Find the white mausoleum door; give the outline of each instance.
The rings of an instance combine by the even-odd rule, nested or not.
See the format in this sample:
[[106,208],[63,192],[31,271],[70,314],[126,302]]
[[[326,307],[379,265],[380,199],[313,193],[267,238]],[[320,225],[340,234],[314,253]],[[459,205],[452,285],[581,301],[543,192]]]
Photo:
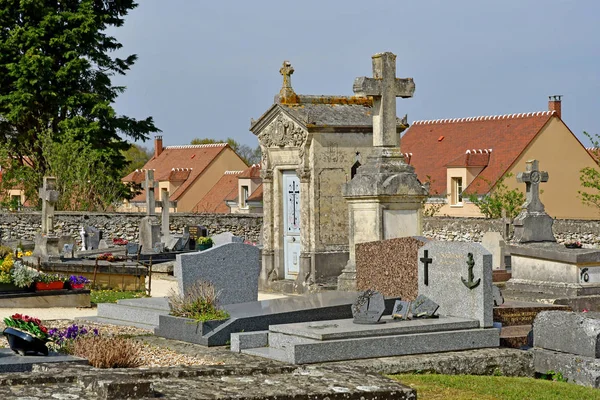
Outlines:
[[295,171],[283,171],[283,208],[284,222],[283,226],[284,234],[283,236],[284,244],[285,279],[295,279],[299,271],[300,253],[301,249],[300,242],[300,183]]

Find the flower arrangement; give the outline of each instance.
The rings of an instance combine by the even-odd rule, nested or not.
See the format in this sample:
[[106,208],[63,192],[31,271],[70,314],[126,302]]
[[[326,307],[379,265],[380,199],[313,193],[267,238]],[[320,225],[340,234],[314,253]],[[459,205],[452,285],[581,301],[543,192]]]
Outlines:
[[123,261],[125,260],[124,257],[120,256],[115,256],[111,253],[104,253],[97,256],[98,261],[99,260],[103,260],[111,262],[119,261]]
[[196,243],[198,245],[213,245],[213,242],[212,238],[208,237],[203,237],[203,236],[197,238]]
[[119,245],[119,246],[123,245],[127,245],[128,244],[128,240],[121,238],[113,238],[113,244],[115,245]]
[[20,261],[16,261],[14,267],[11,272],[12,277],[12,281],[15,286],[23,288],[31,286],[35,281],[36,277],[40,274],[35,270],[27,267]]
[[58,329],[50,329],[48,333],[51,339],[56,345],[59,349],[64,346],[78,338],[91,334],[95,336],[99,335],[98,329],[94,329],[90,330],[84,326],[80,326],[76,324],[74,324],[62,330]]
[[44,341],[48,341],[49,337],[48,328],[41,324],[41,321],[37,318],[31,317],[27,315],[23,315],[18,313],[4,319],[4,322],[6,326],[26,332],[39,339]]
[[9,253],[5,255],[3,260],[1,261],[0,262],[0,271],[3,272],[8,273],[12,269],[14,265],[14,261],[13,257],[11,253]]
[[41,273],[35,278],[35,282],[43,283],[60,282],[68,282],[69,280],[70,279],[58,274],[49,274]]
[[72,275],[69,277],[69,281],[71,285],[84,285],[90,282],[91,281],[87,278],[83,276],[78,276]]
[[24,256],[30,256],[32,255],[32,251],[26,251],[24,252],[20,250],[18,250],[17,253],[17,258],[22,258]]

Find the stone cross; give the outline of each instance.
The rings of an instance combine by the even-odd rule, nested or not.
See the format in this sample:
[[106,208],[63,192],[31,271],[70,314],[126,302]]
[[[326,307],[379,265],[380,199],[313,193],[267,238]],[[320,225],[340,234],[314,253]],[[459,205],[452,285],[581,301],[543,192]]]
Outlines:
[[279,94],[280,100],[284,102],[293,102],[297,97],[292,87],[291,82],[291,76],[294,72],[294,69],[289,61],[284,61],[282,67],[279,72],[283,77],[283,82],[282,87]]
[[169,221],[170,211],[170,207],[177,208],[177,201],[170,201],[169,198],[170,197],[169,192],[167,188],[161,188],[161,200],[156,202],[157,205],[161,207],[161,232],[164,244],[170,237],[170,228]]
[[529,212],[544,212],[544,206],[541,202],[539,195],[539,186],[540,182],[547,182],[549,178],[548,172],[543,171],[539,171],[538,164],[538,160],[530,160],[526,162],[526,172],[521,172],[517,174],[517,181],[520,183],[526,183],[526,202],[524,206]]
[[154,181],[154,170],[146,170],[145,182],[143,182],[143,187],[146,191],[146,216],[154,216],[155,214],[156,201],[155,198],[155,191],[158,187],[158,182]]
[[42,212],[41,231],[42,235],[51,234],[53,230],[54,212],[54,207],[58,199],[59,192],[56,189],[56,177],[43,177],[43,187],[39,188],[39,196],[42,201]]
[[373,74],[373,78],[361,77],[355,79],[353,87],[353,91],[358,95],[363,96],[372,96],[374,101],[373,112],[373,147],[399,147],[399,136],[397,132],[396,105],[396,97],[409,98],[413,96],[415,89],[415,85],[412,78],[401,79],[396,77],[396,55],[390,52],[376,54],[372,56]]

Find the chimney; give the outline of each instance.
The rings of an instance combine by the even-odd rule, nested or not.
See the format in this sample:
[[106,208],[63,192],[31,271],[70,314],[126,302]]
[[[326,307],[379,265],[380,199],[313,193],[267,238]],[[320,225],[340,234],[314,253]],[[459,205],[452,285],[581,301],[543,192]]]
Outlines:
[[163,147],[162,136],[158,135],[156,137],[155,135],[154,146],[154,157],[156,158],[162,153],[163,149]]
[[561,114],[561,101],[562,95],[551,95],[553,96],[549,96],[548,109],[550,111],[555,111],[557,116],[561,119],[562,119]]

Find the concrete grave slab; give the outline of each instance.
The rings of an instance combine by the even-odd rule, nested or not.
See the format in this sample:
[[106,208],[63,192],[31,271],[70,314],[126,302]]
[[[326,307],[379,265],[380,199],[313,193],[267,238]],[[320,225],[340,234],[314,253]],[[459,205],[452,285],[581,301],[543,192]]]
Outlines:
[[592,358],[600,358],[600,313],[582,313],[563,311],[541,311],[534,320],[533,328],[534,336],[534,346],[540,348]]
[[[476,243],[429,241],[419,251],[419,294],[425,295],[441,306],[437,312],[441,315],[454,316],[479,320],[482,327],[492,327],[493,323],[492,260],[492,255],[482,246]],[[428,259],[425,263],[422,259]]]
[[211,236],[211,238],[213,241],[213,246],[219,246],[230,243],[243,243],[243,240],[244,241],[242,237],[235,236],[233,233],[229,232],[225,232],[223,233],[222,233]]

